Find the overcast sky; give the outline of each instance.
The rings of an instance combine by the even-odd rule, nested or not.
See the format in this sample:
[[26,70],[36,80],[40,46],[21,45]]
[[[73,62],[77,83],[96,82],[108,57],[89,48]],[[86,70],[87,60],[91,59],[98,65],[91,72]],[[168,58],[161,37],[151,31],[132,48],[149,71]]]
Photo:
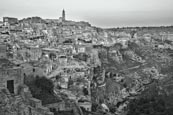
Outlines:
[[56,18],[58,19],[61,15],[62,9],[64,8],[66,12],[66,18],[70,20],[81,21],[87,21],[93,25],[95,26],[104,27],[111,27],[134,26],[150,26],[169,25],[173,25],[173,0],[0,0],[0,19],[5,16],[16,17],[20,19],[23,18],[34,16],[39,16],[43,18],[51,18],[55,19]]

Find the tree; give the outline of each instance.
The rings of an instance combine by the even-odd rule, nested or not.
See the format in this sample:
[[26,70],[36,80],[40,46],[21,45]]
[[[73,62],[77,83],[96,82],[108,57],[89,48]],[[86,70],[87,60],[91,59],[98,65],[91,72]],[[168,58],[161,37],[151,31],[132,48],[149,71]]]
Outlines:
[[159,94],[159,92],[160,92],[156,85],[154,84],[153,86],[149,87],[149,90],[145,91],[141,96],[134,100],[130,101],[130,104],[128,105],[129,109],[128,107],[129,110],[127,115],[172,115],[173,113],[167,109],[171,107],[167,104],[168,97],[170,97],[164,94],[165,93]]
[[53,90],[54,86],[52,81],[48,79],[45,77],[40,77],[36,76],[38,77],[33,78],[33,80],[32,80],[26,84],[30,88],[31,92],[31,93],[33,96],[33,97],[41,100],[43,104],[46,104],[58,102],[59,100],[55,95],[54,97]]
[[35,84],[37,87],[47,92],[52,93],[53,91],[54,86],[52,81],[48,79],[45,77],[36,77]]

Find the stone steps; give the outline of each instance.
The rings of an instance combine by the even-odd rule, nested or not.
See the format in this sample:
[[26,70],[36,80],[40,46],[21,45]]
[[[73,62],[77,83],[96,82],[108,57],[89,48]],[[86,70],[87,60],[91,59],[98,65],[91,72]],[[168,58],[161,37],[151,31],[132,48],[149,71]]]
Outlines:
[[22,102],[23,100],[21,96],[20,95],[16,95],[18,96],[15,96],[16,101],[18,102]]

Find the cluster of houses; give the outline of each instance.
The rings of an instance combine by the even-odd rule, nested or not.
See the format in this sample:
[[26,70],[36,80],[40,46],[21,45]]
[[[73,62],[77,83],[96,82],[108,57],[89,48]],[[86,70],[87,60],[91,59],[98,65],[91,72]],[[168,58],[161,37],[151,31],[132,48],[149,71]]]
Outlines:
[[[99,58],[99,51],[103,47],[109,47],[108,55],[115,61],[120,64],[124,61],[118,47],[114,48],[112,46],[116,43],[120,44],[122,48],[127,49],[129,41],[137,40],[136,33],[132,39],[131,34],[123,31],[116,31],[97,28],[92,26],[87,22],[76,22],[65,19],[65,12],[63,9],[62,16],[58,19],[43,19],[39,17],[32,17],[19,20],[17,18],[9,17],[4,17],[2,22],[0,22],[0,89],[2,93],[0,93],[10,99],[13,98],[17,100],[19,98],[20,102],[14,102],[16,106],[20,103],[26,109],[20,109],[21,111],[3,111],[5,115],[18,115],[19,113],[22,115],[53,115],[52,111],[70,111],[74,109],[67,101],[62,100],[56,103],[51,103],[43,106],[40,100],[33,98],[28,88],[24,83],[24,79],[31,76],[36,77],[45,77],[53,81],[55,95],[65,95],[79,106],[87,111],[91,111],[92,104],[91,99],[91,85],[93,78],[93,68],[103,65]],[[133,60],[142,63],[146,62],[142,58],[128,49],[124,54],[131,58]],[[110,95],[109,100],[111,102],[115,101],[114,97],[118,94],[116,91],[121,92],[121,96],[126,94],[126,91],[116,89],[107,93]],[[101,79],[98,79],[98,87],[106,86],[105,83],[105,71],[101,74]],[[172,38],[172,34],[161,33],[160,37],[162,41],[169,40]],[[153,47],[164,49],[165,48],[172,49],[171,45],[167,44],[161,45],[162,44]],[[152,40],[152,36],[148,34],[141,37],[149,42]],[[110,87],[118,87],[116,83],[111,83]],[[97,46],[101,48],[96,48]]]
[[[95,60],[99,60],[97,56],[95,57],[97,51],[93,51],[92,45],[92,36],[90,31],[94,31],[92,27],[88,23],[84,22],[80,22],[66,21],[64,16],[58,21],[43,20],[39,17],[35,17],[19,20],[17,18],[7,17],[3,17],[3,23],[0,28],[0,61],[1,65],[0,67],[1,77],[0,88],[3,95],[7,95],[7,98],[13,98],[17,100],[20,97],[19,102],[14,101],[17,107],[21,102],[26,109],[18,111],[13,110],[5,111],[5,108],[1,110],[3,114],[14,115],[18,115],[19,113],[22,115],[52,115],[53,113],[49,111],[70,111],[74,108],[68,103],[64,100],[56,103],[51,103],[43,106],[40,99],[33,98],[31,93],[28,88],[24,83],[25,78],[33,76],[45,77],[53,81],[54,87],[54,91],[55,95],[60,95],[64,94],[71,100],[75,102],[78,106],[83,108],[88,111],[91,111],[91,98],[90,85],[92,78],[92,68],[98,64]],[[2,91],[7,89],[8,93],[7,94]]]

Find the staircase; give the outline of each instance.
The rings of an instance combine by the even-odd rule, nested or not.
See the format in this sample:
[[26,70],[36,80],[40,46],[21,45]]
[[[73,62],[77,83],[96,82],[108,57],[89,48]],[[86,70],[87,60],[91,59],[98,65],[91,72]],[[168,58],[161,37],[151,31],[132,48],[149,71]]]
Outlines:
[[19,103],[23,101],[22,97],[20,95],[16,95],[15,98],[16,99],[16,103]]

